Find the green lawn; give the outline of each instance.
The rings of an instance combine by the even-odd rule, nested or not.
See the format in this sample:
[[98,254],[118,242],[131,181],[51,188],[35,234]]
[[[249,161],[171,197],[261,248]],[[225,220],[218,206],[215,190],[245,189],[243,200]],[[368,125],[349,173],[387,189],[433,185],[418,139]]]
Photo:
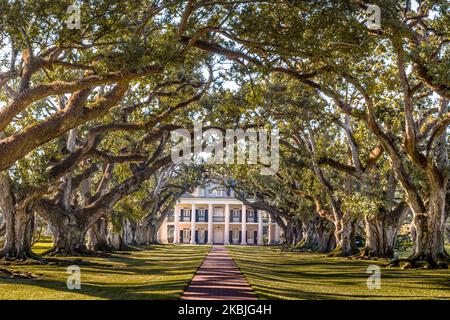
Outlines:
[[[450,299],[450,270],[402,270],[398,268],[388,268],[382,266],[387,263],[383,261],[352,260],[343,258],[330,258],[319,254],[292,252],[281,252],[277,247],[235,246],[227,246],[228,251],[246,277],[260,299]],[[381,265],[381,289],[369,290],[367,286],[367,267],[372,264]]]
[[[178,299],[210,249],[210,246],[167,245],[152,245],[145,250],[121,254],[115,254],[107,258],[82,258],[83,260],[94,263],[94,265],[81,265],[81,290],[68,290],[66,284],[67,278],[66,267],[55,265],[34,265],[0,266],[4,268],[31,272],[39,276],[39,279],[27,280],[17,279],[13,280],[0,278],[0,299]],[[37,253],[47,249],[52,245],[44,242],[36,245],[33,250]]]
[[51,237],[45,237],[33,245],[32,249],[34,253],[38,254],[42,254],[43,252],[48,250],[52,248],[53,244],[53,241]]

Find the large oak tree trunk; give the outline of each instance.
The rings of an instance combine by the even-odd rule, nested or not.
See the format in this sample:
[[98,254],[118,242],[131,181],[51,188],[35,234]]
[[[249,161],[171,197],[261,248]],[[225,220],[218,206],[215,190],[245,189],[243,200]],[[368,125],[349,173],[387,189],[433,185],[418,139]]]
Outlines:
[[430,267],[434,268],[438,266],[445,266],[445,260],[449,258],[444,246],[445,238],[445,217],[446,219],[445,208],[446,185],[442,186],[435,186],[431,188],[427,211],[423,213],[419,212],[414,212],[413,224],[415,232],[415,238],[413,254],[409,259],[414,263],[420,261],[426,261]]
[[108,235],[109,244],[114,250],[119,251],[130,251],[135,249],[126,244],[125,239],[124,231],[122,230],[117,230],[116,228],[112,227]]
[[163,219],[152,219],[148,225],[148,234],[147,232],[148,238],[148,243],[151,244],[155,244],[159,243],[158,236],[158,231],[162,223]]
[[303,237],[298,246],[297,249],[302,250],[314,251],[324,253],[332,251],[335,247],[334,226],[330,222],[323,218],[317,216],[317,218],[307,222],[303,222],[302,229],[302,235]]
[[0,208],[3,214],[5,226],[5,242],[1,252],[0,256],[10,259],[20,259],[22,260],[31,258],[35,259],[39,259],[38,255],[33,254],[31,249],[32,245],[32,239],[34,228],[34,217],[31,203],[25,202],[17,204],[14,203],[14,197],[11,190],[11,182],[9,176],[5,173],[0,173]]
[[336,246],[336,240],[334,234],[334,225],[327,220],[322,218],[315,221],[315,228],[317,235],[317,251],[322,253],[326,253],[330,252],[334,250]]
[[287,222],[286,228],[285,239],[287,245],[291,245],[295,244],[295,239],[294,228],[293,224],[292,219],[288,219]]
[[330,255],[333,256],[342,256],[346,257],[351,256],[357,253],[356,242],[355,243],[356,230],[355,225],[356,221],[347,213],[345,214],[337,214],[334,222],[335,228],[334,234],[336,241],[336,247]]
[[23,260],[31,258],[35,259],[39,257],[33,253],[31,248],[32,246],[32,239],[34,227],[34,215],[25,208],[17,208],[11,212],[4,214],[5,220],[5,227],[6,231],[5,236],[5,243],[1,255],[6,258],[11,259],[18,259]]
[[72,255],[83,255],[89,252],[87,248],[85,238],[88,228],[87,224],[88,222],[74,214],[63,209],[59,206],[53,204],[48,201],[41,199],[36,206],[36,211],[43,219],[47,221],[53,236],[54,243],[52,249],[48,250],[45,254]]
[[89,249],[96,251],[109,252],[113,251],[113,248],[109,245],[108,240],[108,223],[107,218],[103,217],[98,220],[90,227],[88,232],[89,240]]
[[55,227],[53,225],[52,230],[54,230],[54,245],[52,250],[47,253],[51,254],[72,255],[85,255],[88,251],[85,242],[85,233],[82,229],[77,226],[63,225],[65,226],[60,225]]
[[145,245],[149,244],[149,228],[145,222],[136,222],[138,223],[133,223],[134,227],[134,244],[139,245]]
[[159,228],[159,224],[158,226],[152,225],[150,225],[149,228],[149,243],[151,244],[155,244],[159,243],[157,233]]
[[388,212],[381,211],[374,215],[365,217],[365,230],[366,238],[365,245],[360,256],[372,258],[374,257],[379,258],[393,258],[394,256],[395,243],[398,232],[404,220],[409,209],[406,204],[401,203],[394,209]]

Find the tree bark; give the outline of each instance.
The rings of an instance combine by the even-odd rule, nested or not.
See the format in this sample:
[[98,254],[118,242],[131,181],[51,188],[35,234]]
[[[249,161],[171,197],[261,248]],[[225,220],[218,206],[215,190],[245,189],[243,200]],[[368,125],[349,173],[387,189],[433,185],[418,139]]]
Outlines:
[[291,218],[287,219],[286,235],[286,239],[287,245],[291,245],[293,246],[297,245],[299,241],[301,241],[302,237],[301,232],[301,226],[299,223],[299,221],[291,217]]
[[157,235],[157,232],[159,228],[159,226],[150,225],[149,228],[149,244],[155,244],[159,243]]
[[18,259],[23,260],[31,258],[34,259],[40,259],[40,257],[34,254],[31,249],[32,245],[32,240],[34,225],[34,217],[32,209],[32,203],[26,202],[15,204],[14,197],[11,188],[11,182],[8,174],[4,172],[0,174],[0,208],[2,212],[5,223],[5,242],[1,252],[0,256],[9,259]]
[[134,250],[134,249],[126,244],[124,238],[125,238],[124,234],[124,230],[117,230],[113,227],[112,227],[108,235],[109,244],[114,250],[119,251],[129,251]]
[[148,240],[149,244],[155,244],[159,243],[158,238],[158,231],[162,223],[161,223],[158,221],[152,221],[149,225],[148,227],[149,231],[148,236]]
[[88,231],[89,241],[89,249],[91,250],[105,252],[112,252],[113,248],[109,245],[108,240],[108,222],[106,217],[102,217],[91,226]]
[[365,245],[361,253],[361,256],[371,258],[393,258],[394,256],[395,243],[398,232],[409,210],[408,206],[402,202],[394,209],[388,212],[384,212],[382,209],[375,215],[365,217],[365,228],[366,240]]
[[42,198],[36,205],[36,211],[42,218],[48,222],[53,236],[54,243],[52,249],[48,250],[45,254],[60,255],[82,255],[89,252],[86,245],[85,238],[88,228],[88,222],[81,217],[63,209],[59,206],[52,203]]
[[418,261],[426,261],[430,267],[434,268],[440,266],[444,266],[448,256],[444,246],[445,240],[445,220],[446,216],[445,211],[446,184],[442,185],[437,184],[430,188],[430,194],[427,211],[423,213],[413,211],[414,215],[412,224],[413,224],[415,231],[416,239],[412,256],[408,258],[414,263]]
[[355,241],[356,231],[355,226],[356,220],[351,217],[348,213],[343,214],[336,214],[334,223],[335,227],[334,235],[336,242],[336,248],[329,254],[332,256],[342,256],[346,257],[354,255],[358,252]]
[[334,250],[336,246],[336,242],[334,234],[334,228],[333,224],[326,220],[322,218],[317,218],[314,225],[317,235],[317,247],[316,251],[323,253],[327,253]]

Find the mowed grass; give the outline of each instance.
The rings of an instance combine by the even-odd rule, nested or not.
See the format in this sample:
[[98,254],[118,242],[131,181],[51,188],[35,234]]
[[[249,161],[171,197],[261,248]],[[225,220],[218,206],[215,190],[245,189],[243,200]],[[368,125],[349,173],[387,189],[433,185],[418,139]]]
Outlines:
[[[140,251],[118,254],[114,254],[107,258],[81,257],[83,261],[94,263],[94,265],[80,265],[81,273],[81,290],[68,290],[67,285],[67,267],[49,264],[45,265],[30,265],[0,266],[4,268],[30,272],[40,277],[36,279],[0,279],[0,299],[153,299],[178,299],[200,265],[211,246],[167,245],[152,245]],[[34,249],[36,253],[46,250],[52,243],[38,243]]]
[[[399,299],[450,299],[450,270],[404,270],[384,267],[386,261],[351,260],[344,258],[331,258],[320,254],[293,252],[282,252],[276,247],[236,246],[227,246],[228,251],[239,267],[256,293],[259,299]],[[370,274],[367,274],[367,267],[374,264],[381,266],[381,289],[367,289],[367,280]]]
[[51,237],[45,237],[33,245],[32,249],[34,253],[39,254],[39,255],[48,250],[52,248],[53,244],[53,241]]

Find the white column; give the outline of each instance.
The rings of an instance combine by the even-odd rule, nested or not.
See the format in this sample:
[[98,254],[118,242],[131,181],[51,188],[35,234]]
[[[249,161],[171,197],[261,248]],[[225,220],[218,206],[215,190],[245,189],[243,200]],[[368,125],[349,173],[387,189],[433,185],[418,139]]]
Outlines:
[[263,231],[262,218],[262,211],[260,210],[258,210],[258,227],[257,244],[259,245],[263,245],[263,240],[262,235]]
[[177,204],[175,207],[174,222],[174,243],[178,244],[179,242],[180,244],[180,239],[179,224],[180,208]]
[[275,243],[279,243],[280,242],[279,237],[280,239],[280,229],[278,223],[275,223]]
[[208,244],[213,244],[213,205],[209,203],[208,208]]
[[246,245],[246,225],[247,221],[246,216],[246,205],[242,205],[242,209],[241,230],[242,236],[241,241],[241,245]]
[[196,205],[194,204],[192,204],[191,215],[191,237],[190,244],[194,244],[196,243],[195,238],[195,228],[196,224],[195,217]]
[[229,224],[230,212],[230,208],[229,204],[226,204],[225,207],[225,219],[224,244],[227,245],[229,244]]
[[268,228],[268,243],[271,244],[272,244],[273,239],[272,235],[273,229],[273,224],[271,223],[269,223]]

